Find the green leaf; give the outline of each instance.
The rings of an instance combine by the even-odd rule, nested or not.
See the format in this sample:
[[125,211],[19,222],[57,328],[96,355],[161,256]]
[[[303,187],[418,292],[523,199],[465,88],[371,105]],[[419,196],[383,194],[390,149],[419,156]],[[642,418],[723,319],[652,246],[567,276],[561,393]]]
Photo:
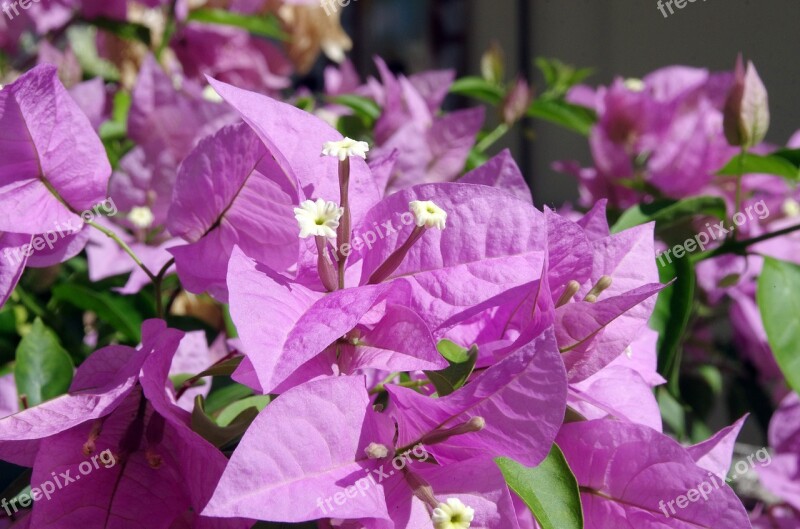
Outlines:
[[108,120],[102,123],[98,131],[99,138],[104,141],[125,139],[126,135],[126,124]]
[[381,108],[376,102],[368,98],[351,94],[346,94],[328,98],[329,102],[344,106],[352,110],[366,123],[373,123],[381,116]]
[[540,57],[535,60],[536,67],[543,73],[547,87],[547,91],[542,96],[546,98],[560,98],[564,96],[572,86],[582,82],[594,72],[591,68],[577,69],[556,59],[551,59]]
[[776,151],[772,153],[772,156],[782,158],[786,160],[796,167],[800,167],[800,149],[781,148]]
[[311,96],[302,96],[304,97],[299,97],[294,101],[294,105],[298,108],[307,112],[312,113],[315,107],[315,99]]
[[107,60],[100,57],[96,46],[97,38],[97,28],[93,26],[75,24],[68,26],[67,33],[67,38],[71,48],[74,52],[78,61],[84,72],[84,75],[88,78],[99,76],[106,80],[113,81],[118,81],[120,77],[120,73],[114,64]]
[[[175,390],[176,391],[180,391],[184,384],[193,379],[194,375],[187,373],[182,373],[174,375],[170,375],[170,380]],[[201,387],[206,385],[205,381],[201,379],[197,379],[189,386],[190,388]]]
[[195,399],[195,405],[192,412],[191,423],[192,430],[217,447],[220,448],[228,444],[242,436],[258,414],[258,410],[253,407],[249,407],[241,412],[231,423],[224,427],[219,426],[215,421],[208,416],[205,409],[203,397],[199,394]]
[[253,395],[253,390],[241,384],[233,383],[217,389],[213,389],[206,401],[206,408],[209,413],[215,413],[226,407],[234,402]]
[[214,365],[197,375],[197,378],[211,376],[230,376],[241,363],[245,356],[238,356],[224,361],[218,364]]
[[758,282],[757,293],[758,304],[771,349],[790,387],[800,394],[800,295],[800,266],[766,256]]
[[275,17],[271,15],[245,15],[221,9],[204,9],[193,10],[189,13],[188,20],[204,23],[238,27],[246,30],[255,35],[281,40],[288,40],[288,37],[281,27],[279,20]]
[[493,105],[499,105],[505,96],[505,92],[503,88],[485,79],[478,77],[464,77],[457,80],[450,86],[450,94],[460,95],[473,98]]
[[125,139],[127,132],[127,119],[132,101],[131,93],[121,90],[114,95],[112,115],[110,119],[102,123],[98,132],[102,141]]
[[150,29],[146,26],[142,24],[133,22],[125,22],[101,17],[88,22],[95,26],[111,33],[123,39],[141,42],[149,47],[151,43],[151,36]]
[[470,171],[482,165],[488,161],[489,157],[485,152],[480,152],[475,148],[470,150],[465,167],[465,171]]
[[143,321],[141,316],[132,304],[127,298],[112,295],[107,292],[97,292],[85,286],[67,283],[55,286],[53,290],[53,298],[69,303],[85,311],[94,312],[100,320],[105,322],[125,336],[128,341],[137,344],[140,340],[140,329]]
[[15,381],[19,395],[25,395],[29,406],[34,406],[63,394],[67,392],[72,380],[74,367],[71,359],[67,351],[63,349],[56,334],[42,323],[41,319],[36,318],[29,332],[22,340],[16,349],[16,362],[14,370]]
[[686,438],[687,433],[686,428],[686,412],[683,405],[670,392],[668,388],[662,386],[656,388],[656,395],[662,418],[664,422],[680,440]]
[[222,307],[222,312],[225,329],[226,333],[229,338],[238,338],[238,331],[235,324],[232,319],[230,312],[229,305],[225,304]]
[[271,400],[270,395],[256,395],[240,400],[229,405],[220,412],[216,419],[217,424],[222,427],[229,426],[241,413],[250,408],[254,408],[259,412],[267,406]]
[[457,389],[463,386],[474,369],[478,355],[478,350],[476,346],[473,346],[468,350],[448,340],[442,340],[438,343],[437,348],[441,355],[447,360],[450,365],[445,369],[437,371],[425,371],[426,375],[436,388],[437,393],[440,397],[448,395],[452,393]]
[[659,293],[655,308],[649,323],[650,327],[659,333],[658,346],[658,372],[667,379],[669,389],[675,396],[679,394],[679,377],[681,358],[681,343],[690,321],[694,304],[694,296],[696,284],[696,276],[692,260],[687,258],[679,259],[675,258],[671,263],[665,261],[658,266],[661,283],[674,282]]
[[508,458],[499,458],[495,460],[503,475],[510,489],[520,497],[532,512],[542,529],[583,529],[583,514],[578,483],[559,447],[554,444],[547,458],[536,467],[528,468]]
[[742,157],[738,153],[717,173],[726,176],[736,176],[740,174],[754,174],[754,173],[775,175],[780,176],[793,181],[800,179],[800,169],[790,160],[796,155],[790,151],[785,151],[781,154],[761,155],[747,153]]
[[630,208],[623,213],[611,229],[612,233],[617,233],[626,229],[649,222],[656,221],[658,229],[663,229],[683,220],[699,215],[712,216],[724,220],[726,216],[726,204],[722,198],[707,196],[698,196],[679,200],[664,199],[655,201],[649,204],[639,204]]
[[597,119],[596,114],[590,109],[569,103],[561,100],[538,99],[532,102],[528,110],[527,115],[531,117],[545,120],[564,127],[587,137],[591,130]]

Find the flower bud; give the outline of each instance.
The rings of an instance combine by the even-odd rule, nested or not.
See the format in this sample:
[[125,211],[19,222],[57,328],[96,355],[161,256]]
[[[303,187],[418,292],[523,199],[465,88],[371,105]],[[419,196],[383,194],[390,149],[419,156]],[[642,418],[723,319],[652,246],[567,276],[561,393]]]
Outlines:
[[512,125],[525,116],[532,99],[532,93],[528,84],[524,79],[520,77],[516,81],[507,94],[502,106],[502,116],[505,124]]
[[752,62],[748,62],[746,69],[741,55],[737,59],[734,84],[729,93],[724,108],[724,130],[727,141],[731,145],[745,148],[749,148],[762,142],[766,135],[770,122],[770,117],[767,91]]

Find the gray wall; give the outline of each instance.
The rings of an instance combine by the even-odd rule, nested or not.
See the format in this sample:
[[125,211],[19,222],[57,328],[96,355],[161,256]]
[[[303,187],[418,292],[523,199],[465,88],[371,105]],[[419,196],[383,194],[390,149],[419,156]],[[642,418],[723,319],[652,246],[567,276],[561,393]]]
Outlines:
[[[476,73],[482,52],[494,38],[504,46],[510,65],[519,59],[520,36],[531,56],[555,57],[578,66],[593,66],[597,72],[589,81],[594,84],[610,82],[614,75],[637,78],[664,65],[681,64],[707,67],[715,70],[732,69],[736,55],[740,51],[755,63],[770,92],[773,123],[768,139],[782,145],[800,124],[800,0],[697,0],[668,18],[663,17],[654,0],[469,0],[472,38],[468,41],[472,73]],[[585,139],[556,127],[535,123],[536,141],[523,150],[518,136],[505,141],[525,167],[537,204],[559,204],[575,196],[575,183],[571,177],[556,174],[548,167],[552,161],[560,159],[579,159],[588,163],[588,150]],[[520,35],[518,19],[518,1],[527,1],[529,9],[528,34]]]

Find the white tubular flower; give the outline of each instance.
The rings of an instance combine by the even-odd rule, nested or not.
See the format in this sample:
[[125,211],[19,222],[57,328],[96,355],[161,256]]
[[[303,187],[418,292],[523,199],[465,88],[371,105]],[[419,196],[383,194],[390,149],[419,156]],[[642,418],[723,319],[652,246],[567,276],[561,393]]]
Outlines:
[[220,103],[224,101],[223,99],[216,91],[211,85],[207,85],[203,88],[202,95],[203,99],[212,102],[216,103]]
[[468,529],[474,517],[474,509],[465,505],[458,498],[448,498],[445,503],[440,503],[437,508],[432,511],[432,519],[435,529]]
[[389,450],[385,445],[377,443],[372,442],[365,448],[365,452],[369,459],[381,459],[387,457]]
[[339,141],[331,141],[327,142],[323,145],[322,156],[328,156],[335,157],[342,161],[346,160],[349,157],[356,156],[366,160],[366,154],[369,150],[368,142],[358,141],[346,137]]
[[127,217],[130,222],[138,228],[142,229],[146,229],[151,227],[155,217],[149,207],[143,206],[132,208]]
[[444,210],[439,207],[432,201],[413,201],[409,203],[409,210],[414,214],[416,225],[419,227],[436,228],[440,230],[444,230],[446,226],[447,214]]
[[800,203],[793,198],[789,198],[785,200],[782,206],[783,213],[789,217],[795,217],[800,216]]
[[646,86],[644,82],[640,79],[636,78],[629,78],[624,81],[624,85],[629,90],[633,92],[641,92],[645,90]]
[[294,208],[295,216],[301,230],[299,234],[300,238],[306,238],[312,236],[321,236],[329,238],[336,238],[336,230],[339,225],[339,220],[343,213],[343,209],[333,202],[319,198],[315,201],[310,200],[306,200],[301,203],[300,207]]

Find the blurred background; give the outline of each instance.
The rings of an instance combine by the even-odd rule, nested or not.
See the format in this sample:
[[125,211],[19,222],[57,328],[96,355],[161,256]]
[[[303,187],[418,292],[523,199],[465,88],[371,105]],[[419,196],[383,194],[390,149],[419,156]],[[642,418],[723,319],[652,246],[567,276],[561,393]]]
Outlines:
[[[637,78],[665,65],[678,64],[732,71],[737,52],[754,61],[770,93],[773,123],[767,140],[783,146],[800,120],[797,96],[800,89],[800,69],[786,64],[786,58],[800,51],[800,32],[796,31],[800,15],[800,0],[696,0],[665,19],[654,0],[355,0],[343,10],[342,23],[355,42],[351,55],[360,73],[376,73],[371,56],[382,55],[394,70],[411,73],[430,68],[455,68],[459,75],[480,75],[480,57],[496,41],[504,51],[508,71],[517,70],[541,87],[541,79],[533,64],[534,57],[556,58],[578,67],[593,67],[596,72],[587,82],[593,85],[609,83],[615,75]],[[588,166],[589,158],[587,140],[560,127],[536,121],[517,128],[498,144],[511,149],[532,186],[537,204],[559,205],[577,196],[574,180],[549,168],[553,160],[576,159]]]

